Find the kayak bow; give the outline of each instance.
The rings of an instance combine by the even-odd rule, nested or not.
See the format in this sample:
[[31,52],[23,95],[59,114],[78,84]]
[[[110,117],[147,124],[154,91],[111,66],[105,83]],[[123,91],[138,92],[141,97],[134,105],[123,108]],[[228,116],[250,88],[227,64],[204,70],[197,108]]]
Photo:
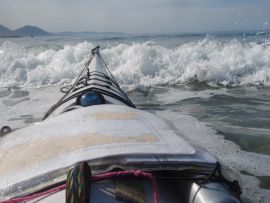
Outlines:
[[228,168],[221,164],[208,152],[196,148],[189,143],[180,135],[176,134],[164,120],[151,113],[137,109],[115,80],[100,54],[98,46],[92,50],[90,58],[72,86],[61,88],[64,95],[45,115],[43,120],[37,124],[8,134],[2,138],[0,153],[0,199],[10,202],[30,202],[34,201],[45,202],[111,202],[115,203],[126,202],[177,202],[192,203],[221,202],[239,203],[240,188],[234,173]]

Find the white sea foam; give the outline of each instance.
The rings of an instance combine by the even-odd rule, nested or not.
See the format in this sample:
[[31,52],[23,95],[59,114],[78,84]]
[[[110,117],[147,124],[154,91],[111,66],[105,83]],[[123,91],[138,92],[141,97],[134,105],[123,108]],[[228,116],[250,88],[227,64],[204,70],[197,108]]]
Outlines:
[[70,83],[76,76],[80,72],[81,68],[86,63],[89,52],[93,46],[92,44],[85,42],[86,43],[81,43],[75,46],[66,45],[62,49],[58,50],[48,49],[44,51],[36,53],[21,46],[10,42],[5,42],[0,48],[0,86],[39,86],[56,85],[66,83],[64,82]]
[[[259,84],[270,85],[270,48],[269,44],[259,44],[252,42],[242,42],[235,40],[226,42],[210,39],[205,39],[200,41],[187,43],[174,48],[166,48],[152,42],[125,44],[124,43],[113,46],[109,46],[102,51],[104,58],[115,76],[119,80],[122,85],[145,86],[150,86],[168,84],[185,83],[195,79],[213,85],[246,85],[251,84],[255,85]],[[39,51],[34,51],[12,42],[5,42],[0,48],[0,86],[10,86],[14,85],[25,86],[39,86],[58,85],[72,82],[89,57],[90,51],[94,46],[92,43],[88,42],[79,43],[75,45],[66,45],[59,49],[50,49],[50,45],[45,51],[44,48]]]
[[[255,153],[242,151],[239,146],[234,143],[230,141],[226,140],[214,130],[212,128],[208,127],[206,123],[200,122],[195,118],[191,116],[168,111],[158,111],[157,114],[171,123],[179,133],[181,133],[188,141],[194,145],[201,147],[208,151],[212,154],[216,156],[221,162],[239,172],[244,171],[250,174],[254,174],[256,176],[269,176],[270,161],[270,157],[268,155],[258,154]],[[269,202],[270,198],[269,190],[259,188],[260,181],[256,177],[247,175],[241,175],[240,183],[242,188],[244,197],[252,200],[252,202]]]

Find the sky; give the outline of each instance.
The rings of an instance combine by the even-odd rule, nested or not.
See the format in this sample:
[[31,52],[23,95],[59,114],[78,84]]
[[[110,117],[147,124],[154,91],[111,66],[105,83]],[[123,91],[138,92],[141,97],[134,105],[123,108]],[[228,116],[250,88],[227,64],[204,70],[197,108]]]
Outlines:
[[32,25],[40,27],[48,31],[54,32],[65,31],[95,31],[100,32],[104,31],[132,33],[170,33],[193,32],[218,31],[241,30],[261,30],[270,29],[270,0],[171,0],[0,0],[0,24],[12,29],[16,29],[25,25]]

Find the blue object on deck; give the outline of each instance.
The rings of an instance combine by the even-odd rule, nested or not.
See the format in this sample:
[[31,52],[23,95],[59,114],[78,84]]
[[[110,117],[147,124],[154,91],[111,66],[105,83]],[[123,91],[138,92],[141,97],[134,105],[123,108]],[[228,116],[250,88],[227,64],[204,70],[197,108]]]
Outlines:
[[84,107],[94,105],[104,104],[104,98],[99,94],[95,92],[91,91],[90,92],[84,93],[80,98],[80,105]]

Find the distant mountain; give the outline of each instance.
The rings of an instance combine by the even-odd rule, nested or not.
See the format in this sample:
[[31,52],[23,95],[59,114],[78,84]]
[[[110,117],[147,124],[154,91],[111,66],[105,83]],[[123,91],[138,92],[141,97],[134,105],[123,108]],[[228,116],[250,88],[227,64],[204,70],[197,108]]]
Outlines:
[[0,37],[18,37],[18,35],[16,33],[9,29],[1,25],[0,26]]
[[110,34],[119,35],[123,35],[126,33],[118,32],[102,32],[86,31],[79,31],[75,32],[71,31],[65,31],[63,32],[54,32],[50,33],[53,35],[60,36],[66,36],[81,35],[86,35],[101,34],[107,34],[105,35]]
[[17,29],[13,31],[1,25],[0,26],[0,37],[25,37],[44,36],[78,36],[82,35],[83,36],[87,35],[98,36],[100,37],[101,35],[113,37],[115,35],[119,36],[119,35],[123,36],[127,34],[124,33],[118,32],[96,32],[88,31],[74,32],[70,31],[64,32],[48,32],[38,27],[34,26],[27,25],[23,27]]
[[15,30],[14,32],[18,35],[23,36],[49,36],[50,34],[50,33],[45,31],[40,28],[33,26],[31,26],[27,25],[23,27]]

